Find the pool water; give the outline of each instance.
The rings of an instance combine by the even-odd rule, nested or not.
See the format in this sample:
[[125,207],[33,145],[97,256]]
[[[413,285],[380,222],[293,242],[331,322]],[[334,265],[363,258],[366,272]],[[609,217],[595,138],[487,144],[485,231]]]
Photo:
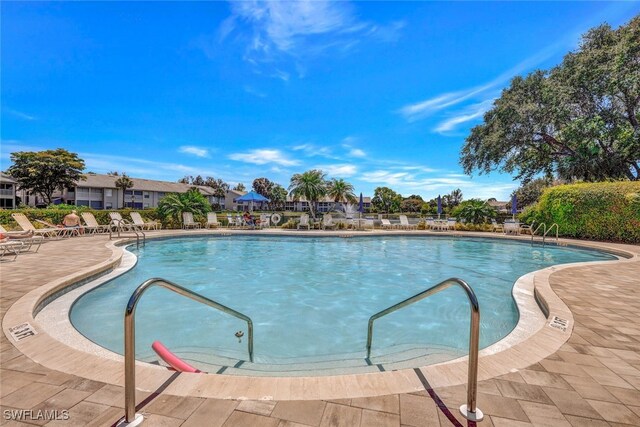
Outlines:
[[[611,255],[595,251],[555,246],[544,246],[502,240],[412,236],[326,237],[257,236],[210,236],[152,240],[141,248],[128,247],[138,258],[138,264],[127,273],[89,292],[76,301],[69,316],[75,328],[92,341],[115,352],[123,354],[123,316],[126,303],[136,287],[149,278],[159,277],[179,284],[251,317],[254,323],[255,363],[280,364],[334,360],[363,359],[366,354],[367,321],[371,315],[451,277],[458,277],[470,284],[478,297],[481,313],[480,346],[486,347],[506,336],[518,322],[518,311],[511,294],[515,281],[524,274],[556,264],[617,259]],[[211,364],[211,356],[248,361],[246,323],[240,320],[161,288],[154,288],[145,293],[136,310],[137,358],[155,361],[150,343],[160,339],[169,349],[194,363]],[[440,348],[450,358],[466,354],[469,334],[469,306],[464,292],[456,286],[377,320],[375,324],[372,357],[387,360]],[[234,334],[243,330],[244,336],[240,341]]]

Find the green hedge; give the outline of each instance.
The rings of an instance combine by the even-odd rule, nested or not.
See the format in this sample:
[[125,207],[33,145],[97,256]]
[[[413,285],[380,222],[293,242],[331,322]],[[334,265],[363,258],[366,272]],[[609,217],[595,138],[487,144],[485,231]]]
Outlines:
[[601,183],[584,183],[556,186],[546,189],[536,204],[528,208],[520,215],[520,219],[528,223],[535,220],[536,224],[543,222],[548,226],[553,223],[558,223],[560,235],[568,237],[587,239],[624,242],[631,243],[640,243],[640,182],[605,182]]

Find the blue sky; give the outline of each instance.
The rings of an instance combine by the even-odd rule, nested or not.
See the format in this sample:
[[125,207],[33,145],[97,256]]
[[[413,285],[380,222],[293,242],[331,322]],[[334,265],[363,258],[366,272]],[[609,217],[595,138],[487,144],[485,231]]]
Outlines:
[[465,176],[458,163],[459,151],[470,128],[475,125],[513,76],[557,64],[565,53],[577,47],[580,34],[603,21],[618,27],[640,11],[639,2],[451,2],[212,2],[122,2],[54,3],[2,2],[1,35],[1,169],[8,167],[10,152],[62,147],[80,154],[91,172],[123,171],[132,176],[173,181],[185,175],[208,175],[249,186],[254,178],[264,176],[287,187],[291,175],[315,167],[354,183],[358,192],[372,195],[374,187],[387,185],[406,196],[417,193],[428,199],[460,187],[466,197],[506,198],[517,185],[510,176],[496,172],[486,176]]

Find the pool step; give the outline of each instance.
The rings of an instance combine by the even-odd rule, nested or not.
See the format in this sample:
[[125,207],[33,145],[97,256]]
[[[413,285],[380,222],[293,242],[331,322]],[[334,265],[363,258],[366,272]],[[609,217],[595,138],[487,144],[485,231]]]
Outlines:
[[[374,356],[369,360],[362,357],[362,353],[336,356],[329,356],[301,359],[289,359],[285,358],[269,361],[260,361],[253,363],[241,359],[212,354],[203,352],[201,348],[177,348],[171,350],[177,355],[187,362],[207,372],[229,375],[284,376],[333,375],[378,372],[417,367],[445,361],[461,356],[460,352],[455,352],[447,348],[432,348],[428,350],[407,345],[394,348],[395,351],[379,356]],[[150,356],[144,359],[149,362],[157,361],[157,357]]]

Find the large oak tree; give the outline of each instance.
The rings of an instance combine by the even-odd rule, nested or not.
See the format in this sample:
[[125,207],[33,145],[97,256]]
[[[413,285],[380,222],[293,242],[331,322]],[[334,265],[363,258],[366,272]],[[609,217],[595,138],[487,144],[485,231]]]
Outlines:
[[607,25],[596,27],[585,34],[577,51],[567,54],[560,65],[548,71],[538,70],[524,77],[515,77],[484,117],[484,123],[473,128],[462,149],[460,161],[466,173],[478,172],[487,173],[496,169],[516,174],[516,178],[526,182],[541,174],[571,180],[578,179],[590,181],[625,178],[635,180],[640,178],[640,15],[626,25],[614,30]]

